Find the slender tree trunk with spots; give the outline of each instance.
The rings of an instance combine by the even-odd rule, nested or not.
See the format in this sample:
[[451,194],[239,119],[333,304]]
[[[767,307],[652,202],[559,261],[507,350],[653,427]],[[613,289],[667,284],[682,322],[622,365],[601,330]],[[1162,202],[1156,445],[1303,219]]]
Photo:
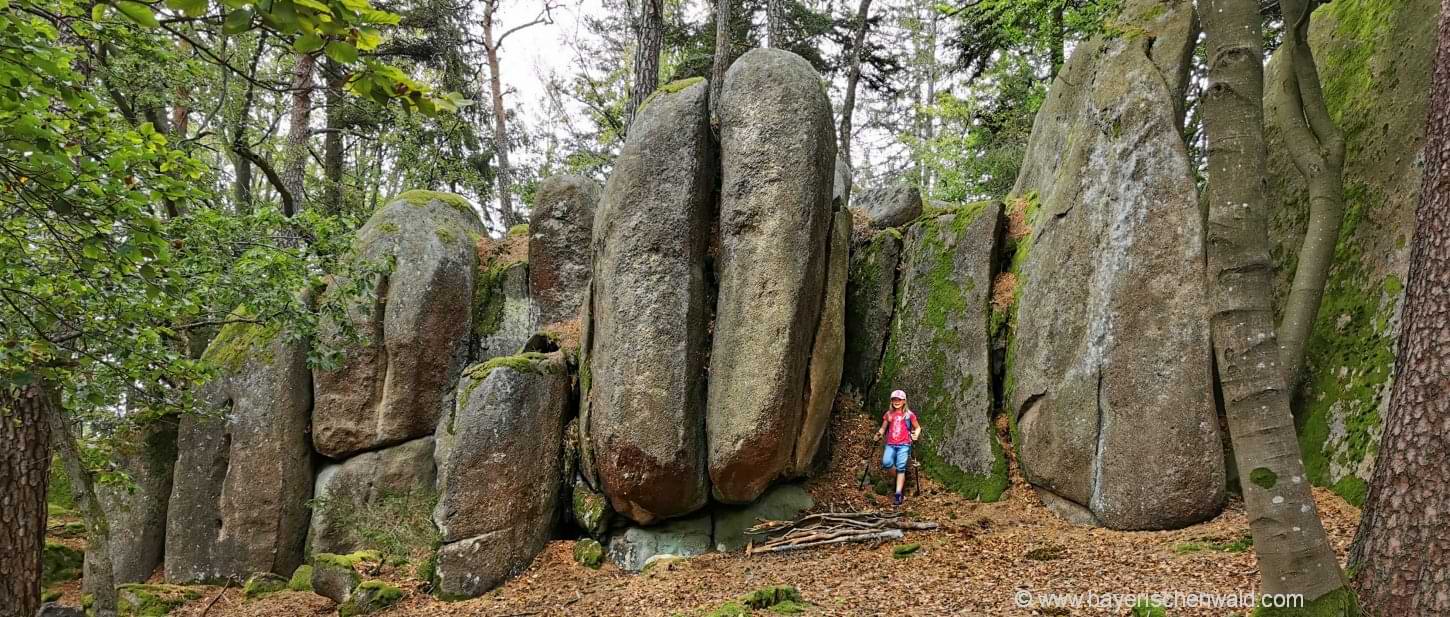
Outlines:
[[51,400],[40,385],[15,390],[0,390],[0,454],[0,556],[0,617],[32,617],[38,609],[41,589],[42,557],[47,525],[47,494],[50,460],[50,428],[47,407]]
[[663,32],[663,0],[641,0],[641,12],[636,30],[637,34],[633,72],[634,81],[626,111],[626,128],[630,125],[643,101],[658,88],[659,75],[659,65]]

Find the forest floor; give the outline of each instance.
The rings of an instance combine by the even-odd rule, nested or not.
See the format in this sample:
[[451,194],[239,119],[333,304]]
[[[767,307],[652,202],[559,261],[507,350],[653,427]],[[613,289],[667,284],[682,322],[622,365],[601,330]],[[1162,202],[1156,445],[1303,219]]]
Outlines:
[[[923,480],[919,496],[909,497],[901,512],[913,519],[940,523],[936,531],[909,531],[902,542],[839,545],[771,555],[707,554],[636,576],[605,564],[599,571],[587,569],[572,559],[573,540],[553,541],[525,572],[483,597],[451,604],[437,600],[399,572],[382,572],[409,593],[401,603],[381,614],[389,617],[466,616],[638,615],[645,616],[702,615],[738,596],[772,584],[798,587],[809,615],[1132,615],[1131,606],[1046,608],[1032,594],[1138,594],[1142,593],[1245,594],[1256,590],[1258,577],[1242,501],[1232,499],[1221,516],[1178,531],[1122,532],[1071,525],[1047,510],[1018,476],[1012,486],[1000,502],[978,505]],[[832,428],[836,462],[807,485],[823,511],[891,510],[889,499],[856,488],[874,424],[862,414],[839,414]],[[337,614],[330,600],[306,592],[283,592],[245,602],[239,589],[211,587],[199,598],[171,614],[194,617],[271,617]],[[1359,511],[1324,489],[1315,489],[1315,498],[1330,538],[1343,558],[1358,524]],[[1168,616],[1247,614],[1243,609],[1169,608]],[[893,556],[894,546],[919,542],[920,549],[903,559]],[[74,603],[78,584],[64,586],[66,603]]]

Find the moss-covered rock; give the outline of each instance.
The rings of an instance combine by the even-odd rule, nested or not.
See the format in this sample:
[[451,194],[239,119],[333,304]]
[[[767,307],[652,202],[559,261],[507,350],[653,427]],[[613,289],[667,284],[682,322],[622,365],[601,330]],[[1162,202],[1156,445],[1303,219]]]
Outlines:
[[84,552],[58,543],[46,542],[42,554],[42,584],[46,585],[59,582],[75,580],[81,577],[84,560]]
[[909,543],[893,547],[893,557],[898,559],[908,557],[918,552],[921,547],[921,543]]
[[843,368],[843,385],[863,394],[869,391],[875,381],[889,333],[896,302],[897,267],[900,259],[903,237],[899,230],[892,228],[877,234],[851,254],[845,301],[845,348]]
[[340,604],[338,608],[339,617],[351,617],[375,613],[393,605],[400,601],[404,594],[400,588],[392,584],[377,580],[369,580],[361,583],[355,588],[347,601]]
[[573,551],[574,559],[580,564],[592,569],[599,569],[603,563],[604,553],[603,546],[597,541],[591,538],[585,538],[576,542]]
[[290,582],[288,579],[276,574],[268,572],[269,573],[256,573],[248,577],[243,586],[244,597],[248,599],[256,599],[269,594],[287,590]]
[[370,564],[381,564],[382,556],[378,551],[368,550],[345,555],[326,553],[320,553],[313,556],[312,563],[311,586],[314,592],[330,599],[339,604],[347,602],[356,587],[364,581],[356,568]]
[[312,586],[313,566],[309,564],[303,564],[296,569],[288,581],[287,585],[287,589],[293,591],[311,592],[314,591]]
[[581,482],[575,482],[572,493],[572,509],[574,518],[579,527],[594,538],[600,538],[608,531],[613,513],[604,494],[593,490]]
[[201,591],[194,588],[176,585],[150,584],[126,584],[117,587],[117,604],[118,614],[122,617],[161,617],[202,596]]

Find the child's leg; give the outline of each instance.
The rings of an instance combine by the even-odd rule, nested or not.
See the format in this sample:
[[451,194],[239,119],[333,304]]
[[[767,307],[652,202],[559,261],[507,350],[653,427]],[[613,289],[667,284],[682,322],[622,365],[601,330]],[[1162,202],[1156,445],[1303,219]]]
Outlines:
[[885,470],[893,468],[895,464],[895,451],[894,446],[888,445],[883,446],[883,453],[881,463],[881,469]]
[[895,456],[896,480],[896,494],[899,495],[903,494],[906,477],[910,450],[910,446],[898,446]]

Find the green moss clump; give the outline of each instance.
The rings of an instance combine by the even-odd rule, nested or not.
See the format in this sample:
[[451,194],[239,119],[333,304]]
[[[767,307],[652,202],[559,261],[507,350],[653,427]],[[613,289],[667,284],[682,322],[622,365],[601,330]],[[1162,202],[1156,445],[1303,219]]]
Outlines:
[[592,536],[599,537],[608,531],[611,511],[606,497],[602,494],[591,490],[584,486],[575,484],[572,495],[572,509],[575,520],[580,527]]
[[125,584],[117,587],[118,613],[121,617],[163,617],[190,601],[201,597],[201,591],[177,585]]
[[751,614],[751,610],[739,602],[731,600],[724,603],[705,613],[703,617],[747,617]]
[[1250,474],[1250,481],[1254,484],[1266,490],[1271,489],[1277,484],[1277,475],[1271,470],[1264,467],[1259,467],[1252,470]]
[[356,587],[348,601],[338,607],[339,617],[351,617],[373,613],[382,610],[395,604],[403,598],[403,591],[398,587],[380,580],[369,580],[361,583]]
[[921,547],[920,543],[910,543],[893,547],[893,558],[905,558],[919,551]]
[[310,592],[314,591],[312,584],[313,566],[309,564],[303,564],[296,569],[287,584],[287,589],[294,591]]
[[48,514],[52,516],[67,514],[75,507],[73,494],[69,477],[58,456],[52,458],[49,474],[47,494]]
[[258,573],[248,577],[243,586],[243,594],[246,599],[255,599],[270,594],[287,590],[291,582],[278,575],[270,573]]
[[312,559],[314,567],[319,566],[332,566],[351,569],[361,563],[371,563],[382,564],[383,556],[378,550],[363,550],[345,555],[341,555],[330,553],[319,553],[314,555]]
[[[207,347],[201,358],[205,362],[226,370],[234,370],[239,368],[248,360],[254,358],[270,359],[270,355],[266,348],[280,332],[280,328],[274,325],[269,325],[234,321],[222,327]],[[250,312],[243,308],[239,308],[231,314],[228,319],[253,319]]]
[[1050,545],[1031,549],[1024,554],[1024,558],[1031,561],[1049,561],[1061,559],[1064,555],[1065,551],[1063,547],[1055,545]]
[[1305,602],[1302,607],[1287,607],[1283,608],[1263,606],[1259,606],[1252,612],[1253,617],[1358,617],[1360,613],[1356,594],[1348,587],[1341,587],[1318,598]]
[[801,602],[802,598],[799,591],[796,587],[787,585],[777,585],[764,587],[740,597],[739,602],[752,609],[767,609],[784,602]]
[[671,94],[680,92],[691,86],[704,81],[704,77],[692,77],[671,82],[659,87],[642,101],[636,114],[637,116],[658,96],[662,94]]
[[64,545],[47,541],[42,552],[42,585],[48,585],[54,583],[79,579],[82,574],[84,559],[84,552]]
[[597,541],[591,538],[585,538],[576,542],[573,551],[574,559],[580,564],[592,569],[599,569],[603,562],[604,550],[601,544]]
[[778,614],[796,614],[805,612],[810,605],[790,600],[775,604],[769,608],[770,612]]
[[415,189],[400,194],[388,202],[400,201],[414,207],[422,207],[433,202],[437,202],[452,208],[461,213],[476,219],[477,215],[472,206],[465,197],[451,193]]
[[1155,603],[1150,600],[1140,598],[1136,601],[1131,610],[1130,617],[1167,617],[1166,610],[1160,605]]
[[507,232],[507,236],[512,237],[528,236],[530,232],[530,225],[525,223],[526,224],[520,224],[510,227]]
[[507,298],[503,287],[512,268],[527,268],[527,261],[512,261],[514,262],[490,263],[480,265],[475,285],[473,307],[474,313],[473,334],[478,337],[485,337],[496,333],[502,324]]
[[444,243],[451,244],[459,240],[458,236],[454,232],[454,231],[444,226],[440,225],[435,228],[435,234],[438,239]]

